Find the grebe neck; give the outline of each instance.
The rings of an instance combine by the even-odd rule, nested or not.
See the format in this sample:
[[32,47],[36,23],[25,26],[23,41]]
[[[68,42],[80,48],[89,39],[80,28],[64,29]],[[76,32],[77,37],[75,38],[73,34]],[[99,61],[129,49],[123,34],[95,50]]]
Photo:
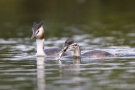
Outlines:
[[80,57],[81,55],[81,51],[79,46],[78,45],[74,51],[74,56]]
[[45,56],[46,55],[44,51],[44,39],[36,39],[37,49],[37,56]]

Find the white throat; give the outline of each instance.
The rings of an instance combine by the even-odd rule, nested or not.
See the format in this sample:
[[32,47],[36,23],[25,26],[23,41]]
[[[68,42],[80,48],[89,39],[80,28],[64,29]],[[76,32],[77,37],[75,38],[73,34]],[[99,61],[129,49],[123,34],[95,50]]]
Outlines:
[[78,45],[74,51],[74,56],[76,56],[80,57],[81,55],[81,51],[79,46]]
[[44,47],[44,39],[36,39],[37,49],[37,56],[45,56]]

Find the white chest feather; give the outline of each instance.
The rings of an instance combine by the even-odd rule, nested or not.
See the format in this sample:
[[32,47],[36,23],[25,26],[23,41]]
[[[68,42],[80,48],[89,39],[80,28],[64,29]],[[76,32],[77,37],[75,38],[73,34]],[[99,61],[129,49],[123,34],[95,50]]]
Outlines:
[[38,39],[36,40],[37,48],[37,56],[45,56],[44,47],[44,39]]

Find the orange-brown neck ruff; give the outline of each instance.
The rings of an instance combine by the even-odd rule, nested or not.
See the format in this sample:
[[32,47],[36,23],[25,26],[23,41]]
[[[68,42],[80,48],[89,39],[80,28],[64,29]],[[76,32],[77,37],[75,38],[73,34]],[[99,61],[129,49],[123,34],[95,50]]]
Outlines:
[[44,29],[40,37],[40,39],[44,39],[44,34],[45,36]]

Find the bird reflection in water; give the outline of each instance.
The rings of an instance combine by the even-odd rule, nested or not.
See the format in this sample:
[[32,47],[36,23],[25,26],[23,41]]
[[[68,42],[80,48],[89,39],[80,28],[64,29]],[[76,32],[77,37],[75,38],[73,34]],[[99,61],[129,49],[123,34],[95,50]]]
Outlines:
[[78,82],[78,79],[80,79],[80,64],[81,61],[79,57],[74,57],[72,61],[73,62],[61,60],[61,62],[59,61],[60,62],[59,67],[60,69],[59,70],[61,83],[65,81],[65,78],[68,84],[68,81],[71,81],[72,86],[74,83],[75,87],[76,85],[79,86],[80,86],[80,82],[81,84],[80,80]]
[[46,86],[45,73],[45,58],[43,57],[39,57],[35,58],[37,59],[37,90],[45,90]]

